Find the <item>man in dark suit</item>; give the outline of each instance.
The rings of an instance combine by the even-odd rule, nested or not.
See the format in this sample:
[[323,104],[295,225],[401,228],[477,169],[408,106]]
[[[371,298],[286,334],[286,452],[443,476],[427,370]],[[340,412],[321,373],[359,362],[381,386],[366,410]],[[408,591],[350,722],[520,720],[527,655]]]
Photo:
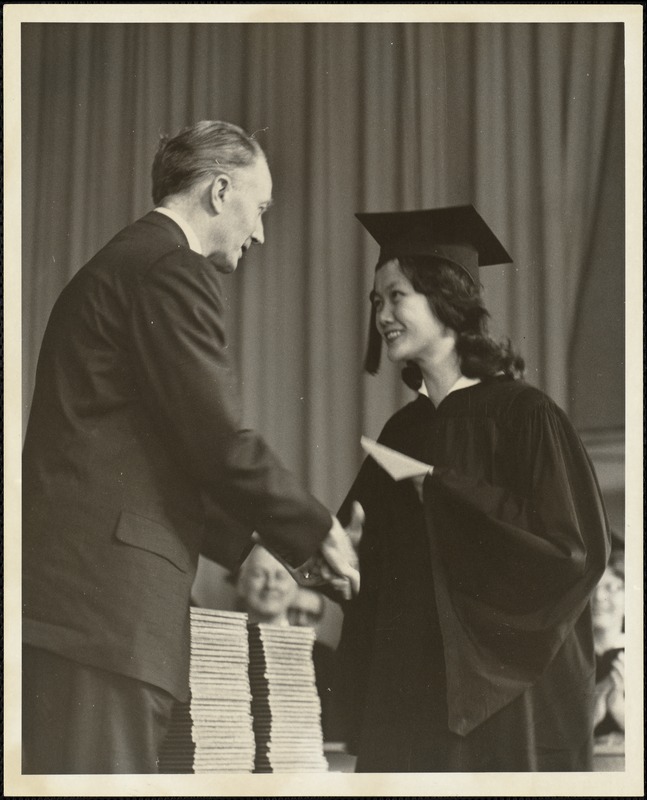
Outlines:
[[297,484],[258,435],[241,427],[235,381],[228,355],[219,272],[232,272],[247,249],[264,238],[262,215],[271,202],[272,180],[263,152],[255,140],[229,123],[205,121],[161,141],[152,167],[154,211],[121,231],[74,276],[54,306],[43,341],[24,450],[23,493],[23,771],[27,773],[68,773],[153,772],[174,699],[188,699],[190,592],[200,551],[234,569],[251,549],[253,530],[304,585],[321,573],[347,596],[359,586],[353,551],[346,532],[329,512]]

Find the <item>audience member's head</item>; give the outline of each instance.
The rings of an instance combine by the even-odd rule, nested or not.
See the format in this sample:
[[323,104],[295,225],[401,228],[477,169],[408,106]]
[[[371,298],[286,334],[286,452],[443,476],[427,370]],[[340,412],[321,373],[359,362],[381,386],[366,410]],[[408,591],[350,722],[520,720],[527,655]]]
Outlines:
[[612,538],[612,547],[608,567],[614,570],[619,575],[620,575],[624,583],[625,573],[625,555],[624,548],[619,545],[616,545]]
[[298,586],[286,568],[262,546],[257,544],[242,565],[234,579],[239,608],[248,614],[250,622],[264,623],[278,625],[289,625],[287,611],[296,593]]
[[316,629],[323,616],[324,610],[324,601],[321,594],[305,587],[298,587],[296,594],[288,610],[288,616],[290,624],[294,626],[309,627]]
[[614,648],[623,631],[625,607],[625,588],[624,575],[612,561],[607,567],[596,588],[593,597],[593,626],[596,652],[602,653],[609,649]]

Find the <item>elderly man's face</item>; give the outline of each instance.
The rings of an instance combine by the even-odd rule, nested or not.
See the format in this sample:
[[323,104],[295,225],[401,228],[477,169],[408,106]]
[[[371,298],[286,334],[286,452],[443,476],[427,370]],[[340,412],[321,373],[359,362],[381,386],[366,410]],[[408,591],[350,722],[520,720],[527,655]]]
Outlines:
[[272,203],[272,181],[270,172],[264,157],[260,156],[250,166],[233,170],[230,176],[231,181],[221,213],[214,219],[214,239],[209,258],[220,272],[230,273],[235,270],[241,257],[255,243],[262,244],[264,240],[263,214]]
[[283,565],[279,562],[264,548],[256,546],[242,566],[237,583],[237,593],[244,602],[249,614],[261,621],[273,622],[280,617],[285,617],[287,609],[296,594],[297,584]]
[[323,598],[317,593],[306,588],[299,587],[295,597],[288,611],[288,617],[291,625],[316,628],[323,614]]

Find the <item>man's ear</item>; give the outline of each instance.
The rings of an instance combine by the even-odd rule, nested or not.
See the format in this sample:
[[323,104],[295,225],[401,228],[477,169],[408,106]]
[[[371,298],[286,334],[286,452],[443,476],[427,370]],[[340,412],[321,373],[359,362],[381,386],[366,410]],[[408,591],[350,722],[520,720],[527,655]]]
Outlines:
[[210,201],[212,208],[216,214],[221,213],[230,193],[232,186],[231,178],[228,174],[223,173],[215,176],[212,182],[210,190]]

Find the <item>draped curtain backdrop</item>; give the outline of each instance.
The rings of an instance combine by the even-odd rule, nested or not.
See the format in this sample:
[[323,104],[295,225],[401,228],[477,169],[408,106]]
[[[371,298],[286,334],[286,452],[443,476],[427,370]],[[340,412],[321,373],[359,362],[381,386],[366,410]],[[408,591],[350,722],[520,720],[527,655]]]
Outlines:
[[355,211],[383,211],[473,203],[511,253],[515,264],[483,269],[484,292],[495,334],[510,336],[527,360],[527,380],[549,392],[582,429],[621,429],[624,424],[624,92],[622,24],[310,24],[22,24],[24,417],[31,402],[37,356],[49,311],[60,290],[85,261],[120,228],[150,209],[150,166],[159,135],[205,118],[227,119],[257,134],[273,170],[275,205],[266,217],[266,245],[253,249],[225,284],[230,308],[230,339],[240,371],[244,422],[260,431],[317,496],[334,509],[341,502],[360,463],[359,435],[376,436],[387,417],[411,396],[393,366],[385,362],[377,379],[361,374],[376,246],[354,218]]

